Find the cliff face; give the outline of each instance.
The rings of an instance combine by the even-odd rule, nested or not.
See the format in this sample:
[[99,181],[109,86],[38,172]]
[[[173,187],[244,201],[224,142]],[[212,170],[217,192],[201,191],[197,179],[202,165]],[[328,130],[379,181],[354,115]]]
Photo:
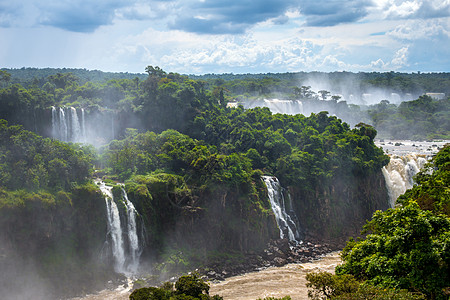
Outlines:
[[379,210],[386,210],[389,206],[389,200],[384,178],[380,170],[379,172],[363,177],[338,178],[329,185],[325,186],[316,186],[314,191],[306,191],[299,187],[289,187],[290,192],[293,197],[296,207],[297,215],[301,226],[305,233],[307,239],[322,240],[340,246],[350,237],[358,236],[365,222],[370,219],[374,211]]
[[[164,255],[169,252],[191,251],[202,263],[207,262],[209,253],[218,253],[237,252],[244,253],[256,250],[261,250],[271,239],[278,238],[278,231],[275,220],[265,193],[263,182],[257,182],[257,188],[251,188],[255,183],[251,183],[244,187],[232,187],[225,185],[217,185],[205,189],[197,190],[187,188],[181,177],[168,174],[159,174],[159,175],[143,179],[137,184],[127,184],[126,188],[130,199],[134,202],[136,208],[142,215],[146,224],[147,240],[147,246],[142,256],[143,260],[153,257]],[[250,187],[253,192],[249,193],[243,190]]]
[[59,192],[52,194],[43,192],[29,193],[23,191],[15,192],[0,191],[0,239],[0,267],[2,271],[0,277],[0,289],[5,299],[22,298],[48,299],[59,298],[94,290],[102,287],[104,283],[114,277],[106,261],[101,260],[101,252],[106,236],[106,220],[104,200],[95,185],[74,188],[71,193]]

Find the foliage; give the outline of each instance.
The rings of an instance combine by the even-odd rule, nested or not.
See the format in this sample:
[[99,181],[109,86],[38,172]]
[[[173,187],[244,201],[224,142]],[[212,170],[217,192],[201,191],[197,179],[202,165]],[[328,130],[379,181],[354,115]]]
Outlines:
[[13,190],[18,189],[38,190],[41,189],[68,189],[74,184],[84,183],[89,177],[91,173],[91,166],[93,158],[93,154],[90,147],[77,145],[66,144],[55,140],[45,139],[31,132],[25,130],[20,126],[9,126],[5,120],[0,120],[0,185]]
[[387,288],[377,287],[367,283],[358,281],[351,275],[347,274],[341,275],[335,275],[328,272],[312,272],[306,274],[308,291],[308,298],[313,299],[356,300],[363,299],[381,299],[414,300],[425,299],[424,294],[408,292],[407,290],[401,290],[393,288]]
[[330,299],[339,295],[346,293],[350,294],[355,292],[358,288],[359,284],[353,276],[348,274],[342,275],[334,275],[328,272],[319,272],[317,273],[311,272],[306,274],[306,280],[308,281],[306,286],[313,289],[308,290],[308,297],[312,299],[323,299],[323,297]]
[[433,100],[430,96],[423,95],[416,100],[401,103],[398,107],[385,100],[376,105],[370,106],[368,112],[373,121],[374,125],[383,137],[398,139],[409,139],[413,140],[428,139],[450,139],[450,98],[438,100]]
[[400,196],[397,202],[400,203],[405,204],[411,201],[416,201],[422,209],[429,210],[435,213],[441,213],[450,216],[450,145],[447,144],[433,157],[432,162],[427,165],[415,178],[416,186],[412,189],[407,190],[405,194]]
[[223,299],[219,295],[209,296],[209,285],[205,282],[196,274],[191,274],[189,275],[181,276],[175,284],[174,289],[172,284],[168,283],[159,288],[151,287],[138,289],[132,292],[129,298],[131,300],[167,300],[171,299],[178,300],[195,300],[197,299],[206,300],[210,299],[217,300]]
[[372,219],[364,228],[371,232],[363,241],[358,242],[350,241],[342,252],[342,257],[345,264],[336,268],[336,272],[340,274],[352,274],[359,279],[367,280],[376,285],[407,289],[414,291],[420,291],[430,296],[439,297],[442,289],[448,285],[450,271],[449,250],[448,245],[450,241],[450,219],[442,215],[434,215],[430,212],[421,210],[416,203],[411,203],[406,206],[375,213]]

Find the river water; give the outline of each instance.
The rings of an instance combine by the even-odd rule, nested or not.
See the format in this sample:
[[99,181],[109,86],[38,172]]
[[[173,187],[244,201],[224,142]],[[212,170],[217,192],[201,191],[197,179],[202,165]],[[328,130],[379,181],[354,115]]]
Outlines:
[[[309,263],[295,264],[288,264],[282,267],[271,267],[257,272],[253,272],[238,276],[230,277],[223,281],[210,284],[210,295],[217,295],[223,296],[224,300],[255,300],[259,298],[269,297],[283,297],[287,295],[291,296],[292,300],[299,300],[308,299],[307,294],[306,280],[305,277],[308,272],[315,271],[326,271],[334,273],[334,269],[341,261],[338,252],[333,252],[315,261]],[[97,293],[81,297],[74,298],[71,300],[128,300],[131,292],[132,283],[130,282],[111,290],[104,290]]]
[[334,269],[341,261],[337,251],[313,262],[300,264],[288,264],[282,267],[271,267],[258,272],[253,272],[229,278],[221,282],[211,284],[210,295],[218,294],[226,300],[255,300],[259,298],[270,297],[276,297],[280,298],[289,295],[294,300],[299,300],[308,299],[307,293],[308,289],[306,286],[306,273],[314,271],[326,271],[334,273]]

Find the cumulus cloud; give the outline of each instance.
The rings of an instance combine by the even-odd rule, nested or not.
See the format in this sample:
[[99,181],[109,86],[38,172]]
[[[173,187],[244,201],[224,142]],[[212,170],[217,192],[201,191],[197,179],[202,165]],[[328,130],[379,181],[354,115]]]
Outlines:
[[439,36],[443,36],[450,37],[450,25],[447,18],[440,18],[442,19],[422,20],[409,20],[397,26],[392,30],[387,33],[388,35],[398,39],[407,40],[431,39]]
[[402,0],[388,0],[381,3],[380,7],[384,12],[385,18],[392,19],[418,18],[425,19],[446,17],[450,16],[450,0],[410,0],[406,1]]

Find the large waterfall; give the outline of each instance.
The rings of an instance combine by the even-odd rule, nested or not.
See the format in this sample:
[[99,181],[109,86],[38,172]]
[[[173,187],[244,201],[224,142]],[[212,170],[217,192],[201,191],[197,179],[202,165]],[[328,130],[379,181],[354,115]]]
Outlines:
[[[105,196],[108,227],[107,239],[112,242],[112,253],[114,260],[114,268],[116,272],[127,274],[136,274],[139,264],[139,260],[142,250],[142,238],[139,240],[138,229],[136,219],[137,213],[135,208],[131,201],[129,201],[126,191],[122,188],[122,192],[123,202],[118,201],[123,204],[126,211],[125,215],[121,217],[120,211],[112,193],[112,187],[107,186],[104,182],[98,181],[101,190]],[[126,225],[122,224],[121,220],[125,220]]]
[[[296,215],[292,205],[292,201],[289,201],[290,210],[287,213],[286,209],[286,205],[283,190],[277,178],[272,176],[262,176],[263,181],[264,181],[268,191],[268,195],[271,205],[273,211],[275,215],[277,224],[280,231],[280,238],[288,238],[292,242],[296,243],[300,242],[300,234],[298,228],[299,228]],[[288,194],[288,199],[291,200],[290,196]]]
[[390,206],[393,208],[398,197],[404,193],[408,189],[412,188],[414,184],[413,178],[424,166],[427,161],[424,155],[412,154],[406,154],[408,155],[401,156],[395,155],[391,156],[390,162],[387,166],[383,167],[382,171],[386,182],[386,186],[388,190],[390,202]]
[[[86,143],[86,128],[84,114],[84,110],[80,108],[80,112],[74,107],[66,108],[68,107],[52,107],[52,137],[65,142]],[[81,114],[81,124],[80,119],[79,114]]]
[[245,108],[264,107],[268,107],[272,113],[277,113],[293,115],[298,114],[303,114],[303,103],[298,100],[291,100],[269,99],[262,100],[256,100],[248,101],[244,103]]

